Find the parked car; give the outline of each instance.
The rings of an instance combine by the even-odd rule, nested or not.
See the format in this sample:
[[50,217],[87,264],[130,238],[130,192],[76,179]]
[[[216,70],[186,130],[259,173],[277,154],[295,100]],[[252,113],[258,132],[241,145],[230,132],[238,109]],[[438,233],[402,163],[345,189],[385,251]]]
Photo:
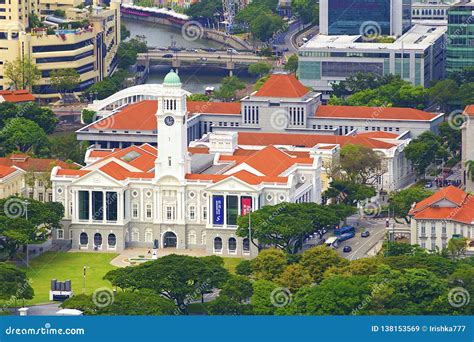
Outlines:
[[433,185],[432,182],[428,182],[425,184],[425,188],[432,188]]
[[344,246],[343,251],[344,253],[348,253],[352,251],[352,248],[349,246]]
[[361,233],[361,237],[366,238],[364,237],[369,237],[370,236],[370,232],[368,231],[364,231]]
[[171,54],[166,54],[161,57],[165,58],[173,58],[173,55]]

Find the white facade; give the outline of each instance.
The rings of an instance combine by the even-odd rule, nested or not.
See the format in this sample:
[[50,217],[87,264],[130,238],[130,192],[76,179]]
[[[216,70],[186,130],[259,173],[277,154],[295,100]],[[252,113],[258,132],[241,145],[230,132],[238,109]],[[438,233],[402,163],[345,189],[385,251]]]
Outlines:
[[[159,151],[151,145],[131,146],[123,149],[90,151],[87,160],[89,164],[81,170],[66,170],[55,168],[51,176],[53,187],[54,200],[62,203],[66,209],[63,231],[55,236],[55,240],[68,239],[72,241],[72,248],[82,250],[119,251],[129,247],[196,249],[204,250],[209,254],[236,256],[255,256],[256,250],[251,242],[236,235],[237,217],[265,205],[286,202],[321,202],[320,157],[301,158],[283,152],[272,146],[252,151],[241,151],[230,133],[224,133],[215,137],[215,145],[219,148],[212,150],[198,147],[191,149],[187,145],[186,95],[176,74],[170,72],[164,80],[164,92],[158,99],[160,108],[156,114],[157,125],[161,128],[157,140]],[[274,166],[269,162],[265,163],[266,158],[281,160],[282,165]]]

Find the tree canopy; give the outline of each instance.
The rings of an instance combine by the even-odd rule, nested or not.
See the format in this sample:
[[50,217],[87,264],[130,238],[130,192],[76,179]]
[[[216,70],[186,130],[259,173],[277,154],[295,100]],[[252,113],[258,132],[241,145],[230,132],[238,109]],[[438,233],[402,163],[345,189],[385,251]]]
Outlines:
[[9,83],[11,87],[17,90],[27,89],[31,90],[34,85],[40,80],[41,76],[41,72],[33,61],[29,58],[21,58],[19,57],[13,61],[6,61],[4,67],[4,76],[9,79]]

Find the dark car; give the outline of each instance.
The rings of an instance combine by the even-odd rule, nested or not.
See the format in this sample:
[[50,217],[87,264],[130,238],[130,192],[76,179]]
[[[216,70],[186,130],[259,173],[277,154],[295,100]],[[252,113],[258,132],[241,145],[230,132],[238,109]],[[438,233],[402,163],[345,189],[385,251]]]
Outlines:
[[343,251],[344,253],[348,253],[352,251],[352,248],[349,246],[344,246]]
[[361,237],[366,238],[364,237],[369,237],[370,236],[370,232],[368,231],[364,231],[361,233]]
[[166,54],[161,57],[165,58],[173,58],[173,55],[171,54]]

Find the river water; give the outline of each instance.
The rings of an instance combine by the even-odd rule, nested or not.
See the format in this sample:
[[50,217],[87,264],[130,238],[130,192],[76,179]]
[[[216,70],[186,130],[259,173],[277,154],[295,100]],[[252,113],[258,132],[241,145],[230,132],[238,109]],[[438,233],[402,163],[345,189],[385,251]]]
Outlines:
[[[200,39],[193,41],[189,41],[183,38],[180,29],[167,26],[127,19],[122,19],[122,21],[130,32],[132,37],[139,35],[145,36],[148,46],[162,48],[166,48],[170,46],[173,40],[176,42],[176,46],[187,48],[220,48],[224,45],[212,41]],[[183,84],[183,88],[193,93],[204,93],[206,87],[211,86],[218,88],[222,78],[228,76],[228,71],[223,69],[215,68],[183,67],[179,69],[180,78]],[[150,74],[146,82],[150,84],[162,82],[164,77],[169,71],[170,68],[165,66],[155,66],[151,68]],[[248,74],[246,70],[235,70],[233,74],[246,83],[250,84],[255,82],[256,78]]]

